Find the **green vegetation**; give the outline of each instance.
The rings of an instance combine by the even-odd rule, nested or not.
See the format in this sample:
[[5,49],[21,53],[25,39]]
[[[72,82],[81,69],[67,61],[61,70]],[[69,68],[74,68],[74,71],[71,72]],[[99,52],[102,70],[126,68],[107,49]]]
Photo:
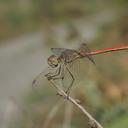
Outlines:
[[48,24],[48,26],[52,24],[52,25],[58,23],[69,23],[71,24],[74,20],[83,18],[88,17],[86,18],[93,16],[93,15],[101,12],[108,9],[109,7],[109,10],[116,10],[117,12],[121,12],[123,13],[126,9],[127,1],[123,0],[124,1],[120,0],[115,1],[115,0],[110,1],[106,1],[104,0],[100,2],[98,2],[95,0],[85,0],[87,1],[79,0],[80,1],[74,0],[28,0],[24,1],[20,0],[0,0],[0,19],[1,17],[0,24],[0,40],[5,39],[10,37],[14,37],[20,34],[22,34],[28,32],[34,31],[40,28],[42,25],[46,27]]

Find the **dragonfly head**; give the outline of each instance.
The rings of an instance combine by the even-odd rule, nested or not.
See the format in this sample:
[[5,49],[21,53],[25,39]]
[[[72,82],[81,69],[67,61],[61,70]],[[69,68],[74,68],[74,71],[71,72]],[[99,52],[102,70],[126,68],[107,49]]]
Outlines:
[[58,57],[54,55],[51,55],[48,59],[48,65],[52,67],[53,68],[57,67],[59,63]]

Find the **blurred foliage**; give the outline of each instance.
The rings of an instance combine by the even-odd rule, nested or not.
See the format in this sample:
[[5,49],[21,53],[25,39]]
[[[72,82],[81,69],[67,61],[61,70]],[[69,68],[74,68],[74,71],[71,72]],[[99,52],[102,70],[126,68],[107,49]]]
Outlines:
[[[103,22],[97,25],[96,30],[96,37],[91,40],[90,48],[94,49],[98,49],[103,48],[110,47],[119,43],[128,44],[128,17],[127,13],[128,1],[126,0],[98,0],[100,1],[92,0],[37,0],[27,0],[27,4],[17,0],[0,0],[0,12],[1,16],[0,23],[0,39],[11,37],[24,33],[37,30],[41,27],[43,28],[45,41],[46,45],[54,45],[58,43],[60,38],[59,31],[56,35],[55,28],[61,25],[63,27],[58,29],[66,29],[68,34],[63,37],[64,42],[68,42],[64,44],[77,41],[81,38],[81,30],[77,29],[81,25],[81,20],[85,21],[94,17],[98,14],[107,10],[114,12],[116,12],[116,18],[109,22]],[[82,104],[96,119],[102,123],[105,128],[127,128],[128,126],[128,71],[128,58],[127,51],[121,51],[123,52],[110,53],[95,56],[96,66],[91,65],[91,69],[89,72],[89,77],[78,86],[74,89],[75,97],[80,100]],[[17,120],[17,122],[12,123],[12,128],[29,128],[42,127],[45,120],[49,112],[59,99],[54,92],[53,88],[50,88],[49,83],[43,81],[39,83],[43,86],[40,90],[40,93],[32,92],[24,97],[24,105],[28,115],[22,114]],[[73,108],[73,114],[71,124],[73,128],[80,127],[78,128],[88,127],[87,122],[85,122],[85,117],[75,108]],[[66,105],[65,100],[63,104],[60,108],[53,119],[51,121],[48,128],[58,128],[62,127],[64,111]],[[80,19],[80,22],[74,23]]]
[[[84,0],[86,1],[80,0],[30,0],[0,0],[0,40],[5,39],[9,37],[14,37],[20,34],[37,30],[38,29],[42,26],[46,28],[45,31],[53,25],[60,23],[71,24],[74,20],[83,18],[87,17],[87,18],[97,13],[99,13],[107,9],[113,10],[112,9],[122,13],[126,10],[127,6],[127,1],[125,0],[114,0],[110,1],[102,0],[104,1],[88,0]],[[75,28],[74,24],[73,26],[73,30]],[[53,43],[57,41],[52,41]],[[50,42],[51,40],[50,41],[46,41],[46,42]]]

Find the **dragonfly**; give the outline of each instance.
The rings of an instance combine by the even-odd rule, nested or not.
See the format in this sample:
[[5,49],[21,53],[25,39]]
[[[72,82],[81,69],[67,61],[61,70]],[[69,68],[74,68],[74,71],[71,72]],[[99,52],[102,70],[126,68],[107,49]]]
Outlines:
[[[52,72],[48,71],[48,73],[47,73],[41,72],[33,81],[33,88],[35,84],[37,80],[37,79],[41,77],[43,73],[44,76],[47,77],[48,80],[61,80],[63,81],[67,75],[65,72],[65,70],[66,70],[71,78],[71,82],[67,90],[66,89],[66,93],[70,93],[69,92],[71,88],[74,83],[75,79],[76,80],[74,75],[71,70],[73,64],[80,60],[85,60],[89,59],[94,65],[95,63],[95,62],[93,58],[92,59],[92,55],[96,55],[105,53],[110,52],[122,50],[128,50],[128,45],[122,45],[116,46],[109,48],[102,49],[94,51],[90,51],[90,50],[87,45],[88,44],[82,43],[79,48],[75,50],[75,49],[58,48],[51,48],[53,55],[50,56],[47,61],[48,61],[48,65],[53,69],[56,69]],[[84,70],[86,64],[84,62]],[[82,68],[81,72],[83,70]],[[82,67],[81,65],[80,67]],[[76,68],[75,69],[76,71]]]
[[[75,79],[75,77],[71,70],[71,68],[72,64],[76,62],[78,60],[88,58],[88,60],[90,60],[94,65],[95,63],[95,62],[91,55],[88,54],[91,52],[86,43],[82,43],[78,49],[74,49],[60,48],[51,48],[51,50],[53,53],[54,54],[50,56],[47,61],[48,65],[53,69],[55,69],[53,73],[49,72],[46,74],[43,75],[49,80],[64,80],[66,76],[66,75],[65,71],[66,72],[68,73],[70,78],[71,78],[71,81],[68,87],[65,92],[68,94],[69,94],[70,90],[74,83]],[[38,77],[40,77],[41,74],[38,74],[40,75],[36,77],[33,82],[33,86],[35,84]]]

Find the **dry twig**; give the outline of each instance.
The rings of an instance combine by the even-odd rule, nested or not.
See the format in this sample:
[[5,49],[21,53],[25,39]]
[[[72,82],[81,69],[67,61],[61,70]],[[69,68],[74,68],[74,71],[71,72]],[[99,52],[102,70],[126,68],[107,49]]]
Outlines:
[[77,101],[64,92],[61,88],[59,88],[53,80],[49,80],[57,91],[59,95],[63,97],[63,98],[68,100],[76,106],[76,107],[80,109],[83,114],[88,117],[89,121],[89,124],[90,128],[103,128],[100,123],[95,120],[87,111],[87,110],[84,109],[84,107],[77,103]]

